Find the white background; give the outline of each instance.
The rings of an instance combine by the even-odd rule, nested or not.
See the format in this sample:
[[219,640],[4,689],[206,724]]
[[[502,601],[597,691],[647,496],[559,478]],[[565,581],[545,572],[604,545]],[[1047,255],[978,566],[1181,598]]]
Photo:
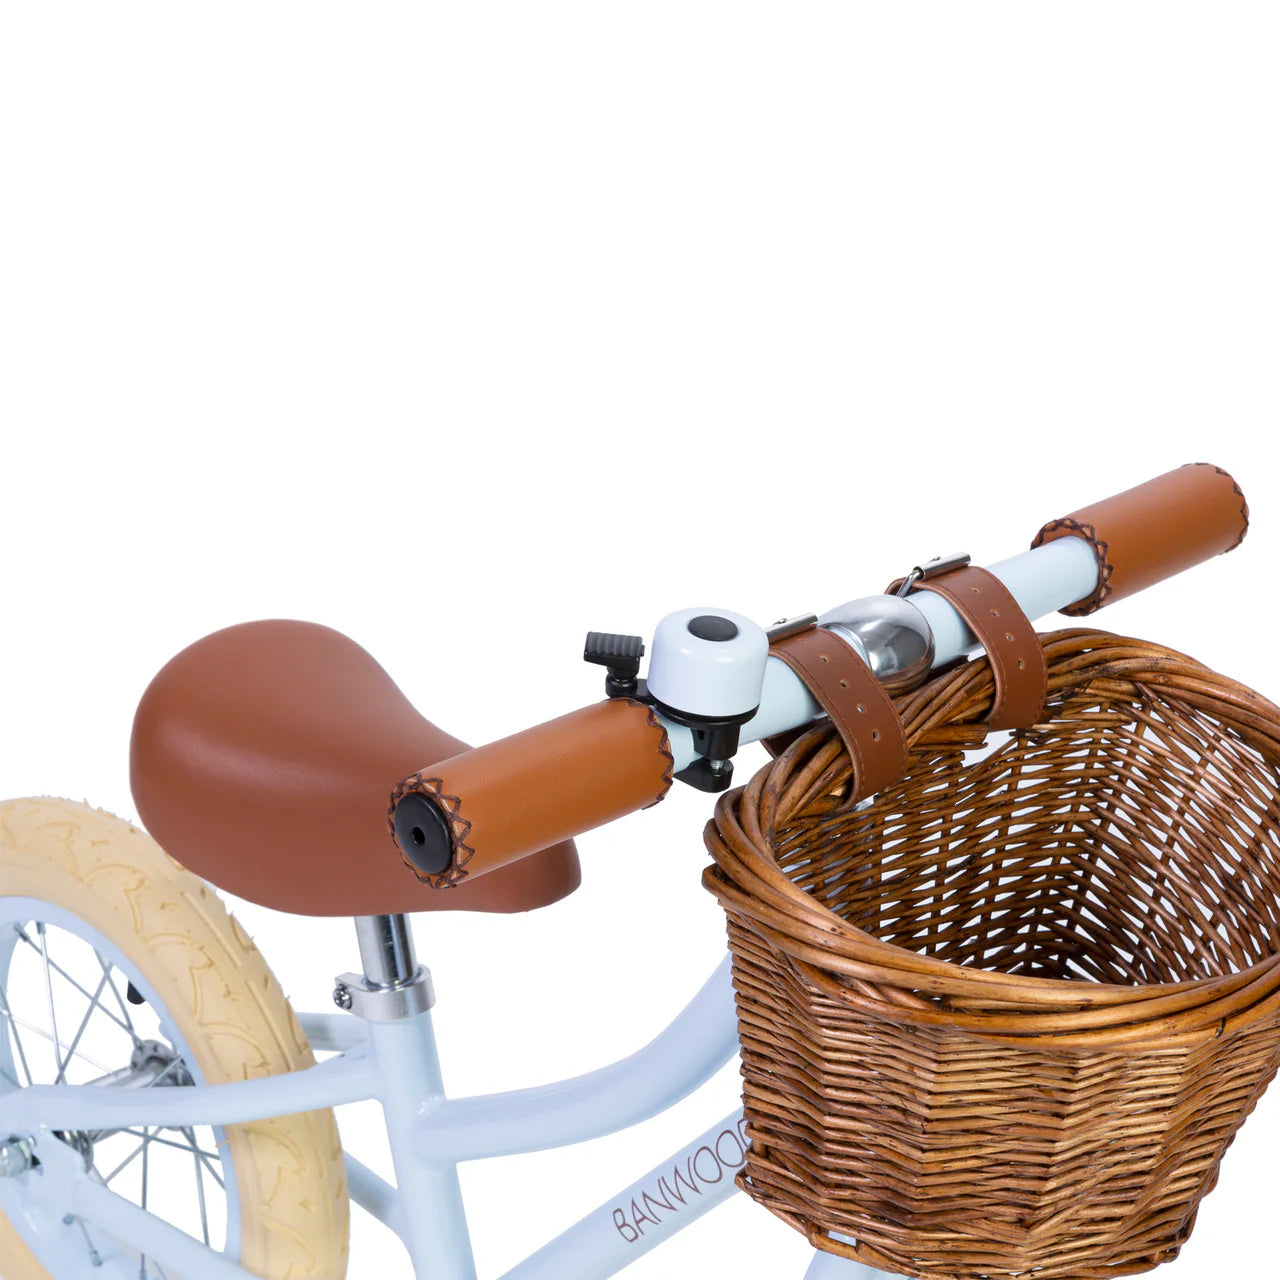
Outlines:
[[[131,815],[126,763],[131,708],[155,669],[206,630],[264,615],[307,617],[342,628],[372,650],[425,712],[455,734],[483,742],[596,698],[600,680],[577,660],[585,629],[649,630],[661,613],[690,604],[722,604],[766,620],[875,590],[919,557],[963,545],[981,562],[1023,548],[1044,520],[1185,461],[1212,460],[1238,475],[1255,513],[1243,550],[1101,615],[1112,628],[1165,640],[1278,696],[1274,655],[1280,266],[1280,18],[1269,4],[731,4],[11,5],[0,11],[0,710],[0,792],[70,794]],[[567,902],[524,919],[429,918],[417,933],[436,978],[448,1085],[465,1093],[544,1081],[622,1056],[657,1031],[710,972],[723,946],[718,906],[699,888],[705,798],[682,788],[658,809],[582,839],[586,885]],[[734,1105],[733,1071],[649,1128],[561,1153],[467,1169],[480,1275],[493,1276]],[[1279,1110],[1268,1099],[1236,1146],[1185,1256],[1166,1272],[1182,1280],[1270,1270]],[[799,1278],[807,1248],[741,1197],[627,1273]],[[334,972],[352,963],[348,922],[304,922],[237,907],[299,1005],[324,1007]],[[406,1270],[381,1229],[357,1220],[354,1276],[404,1280]],[[385,1168],[363,1114],[344,1127],[352,1150]]]

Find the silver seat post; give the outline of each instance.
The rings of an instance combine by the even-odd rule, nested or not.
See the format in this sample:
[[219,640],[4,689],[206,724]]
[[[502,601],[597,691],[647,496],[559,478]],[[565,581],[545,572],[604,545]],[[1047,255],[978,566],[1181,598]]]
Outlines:
[[434,1006],[435,996],[430,973],[417,961],[408,919],[404,914],[355,917],[355,922],[363,972],[359,974],[347,973],[338,977],[333,999],[339,1007],[371,1022],[392,1022],[415,1017]]
[[409,922],[405,915],[356,916],[355,923],[365,981],[370,987],[384,988],[407,984],[417,975],[418,969]]

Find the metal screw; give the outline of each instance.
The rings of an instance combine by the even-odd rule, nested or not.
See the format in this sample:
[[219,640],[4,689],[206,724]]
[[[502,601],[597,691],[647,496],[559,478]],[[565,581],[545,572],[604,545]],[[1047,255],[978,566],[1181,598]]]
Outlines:
[[18,1176],[30,1170],[34,1163],[33,1153],[35,1144],[31,1137],[19,1137],[15,1136],[0,1144],[0,1178],[8,1178]]
[[333,1000],[336,1006],[344,1010],[350,1010],[352,1006],[353,1001],[351,993],[347,986],[340,984],[334,988],[333,996]]

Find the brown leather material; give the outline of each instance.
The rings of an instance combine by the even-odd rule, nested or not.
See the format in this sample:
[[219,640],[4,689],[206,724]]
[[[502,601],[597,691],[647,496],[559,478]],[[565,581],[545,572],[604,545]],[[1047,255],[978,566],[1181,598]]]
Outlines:
[[1041,720],[1047,689],[1047,669],[1038,632],[1002,581],[982,567],[969,565],[918,583],[915,589],[935,592],[949,601],[965,620],[989,658],[995,684],[994,702],[986,723],[993,729],[1025,728]]
[[465,890],[477,879],[482,883],[535,851],[661,801],[672,785],[674,762],[666,731],[651,707],[629,699],[611,699],[576,711],[495,742],[418,770],[393,790],[383,829],[395,833],[389,822],[396,804],[407,793],[425,794],[442,808],[450,826],[454,858],[445,871],[436,876],[414,871],[435,888],[458,885]]
[[[796,673],[826,712],[842,738],[853,766],[852,802],[875,793],[902,777],[907,767],[907,748],[902,725],[892,700],[857,653],[840,638],[820,627],[811,627],[773,643],[770,651]],[[791,740],[785,735],[765,745],[776,752]]]
[[1032,544],[1033,548],[1066,536],[1080,537],[1091,544],[1099,564],[1099,584],[1094,594],[1061,611],[1072,616],[1086,615],[1219,554],[1232,550],[1242,542],[1248,530],[1249,510],[1241,489],[1229,473],[1210,464],[1190,464],[1044,525]]
[[577,853],[569,841],[544,850],[502,872],[442,894],[419,882],[386,834],[387,789],[406,772],[465,751],[467,745],[433,725],[414,709],[381,666],[362,647],[330,628],[296,621],[261,621],[221,630],[184,650],[162,669],[144,694],[135,717],[131,750],[131,780],[137,810],[152,834],[174,859],[226,891],[278,910],[320,916],[381,914],[446,909],[509,913],[545,906],[566,896],[581,883]]

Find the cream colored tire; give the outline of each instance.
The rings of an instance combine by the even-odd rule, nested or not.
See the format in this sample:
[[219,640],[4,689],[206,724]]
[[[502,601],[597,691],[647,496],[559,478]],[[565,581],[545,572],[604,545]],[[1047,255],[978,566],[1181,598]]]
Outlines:
[[[208,885],[173,862],[148,835],[115,816],[75,802],[44,798],[0,802],[0,895],[39,899],[72,914],[108,940],[149,984],[183,1038],[206,1083],[216,1084],[292,1071],[314,1064],[313,1054],[285,996],[260,953]],[[227,1148],[234,1167],[241,1232],[240,1265],[267,1280],[339,1280],[346,1275],[349,1206],[342,1151],[331,1109],[227,1127]],[[42,1269],[10,1221],[0,1215],[0,1275],[5,1280],[65,1280]]]

